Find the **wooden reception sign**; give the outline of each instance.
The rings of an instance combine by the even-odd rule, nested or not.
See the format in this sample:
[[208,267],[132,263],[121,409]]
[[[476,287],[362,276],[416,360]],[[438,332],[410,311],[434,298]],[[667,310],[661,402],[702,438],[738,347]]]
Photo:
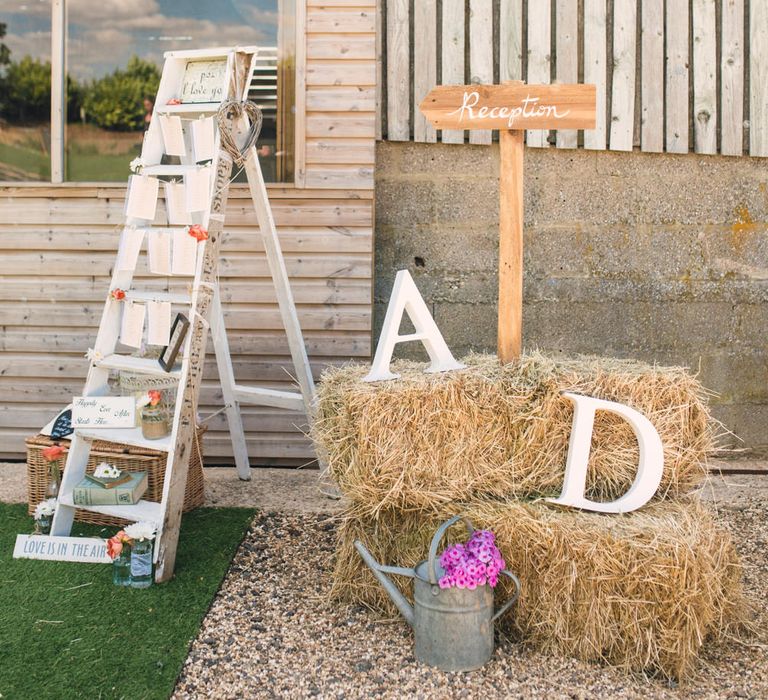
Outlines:
[[523,134],[525,129],[594,129],[596,124],[596,89],[594,85],[567,84],[553,85],[527,85],[519,81],[496,85],[436,86],[420,104],[420,110],[436,129],[500,129],[500,226],[498,336],[498,358],[504,364],[519,358],[522,349],[523,213]]
[[436,129],[573,129],[596,128],[596,89],[594,85],[527,85],[520,83],[499,85],[440,86],[433,89],[421,103],[420,110]]

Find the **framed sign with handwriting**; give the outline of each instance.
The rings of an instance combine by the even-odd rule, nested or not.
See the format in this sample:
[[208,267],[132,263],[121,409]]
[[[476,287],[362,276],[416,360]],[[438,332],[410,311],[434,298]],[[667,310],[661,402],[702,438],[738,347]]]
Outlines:
[[201,60],[188,62],[183,76],[180,97],[182,103],[220,102],[224,97],[224,81],[226,69],[226,60]]

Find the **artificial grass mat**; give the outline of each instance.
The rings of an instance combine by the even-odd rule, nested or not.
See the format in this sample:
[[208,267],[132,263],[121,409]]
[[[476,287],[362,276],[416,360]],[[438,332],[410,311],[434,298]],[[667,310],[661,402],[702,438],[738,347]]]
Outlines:
[[[201,508],[183,516],[174,580],[142,590],[113,586],[111,565],[22,560],[11,558],[16,534],[31,532],[34,525],[23,504],[0,504],[0,699],[11,700],[18,698],[168,698],[193,639],[254,513],[253,509],[229,508]],[[75,523],[72,535],[111,536],[117,529]]]

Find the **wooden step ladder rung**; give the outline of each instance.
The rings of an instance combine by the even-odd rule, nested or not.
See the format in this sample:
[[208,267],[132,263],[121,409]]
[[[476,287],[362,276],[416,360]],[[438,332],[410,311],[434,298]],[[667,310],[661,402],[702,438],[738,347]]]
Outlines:
[[170,372],[166,372],[160,365],[157,359],[141,358],[131,356],[115,354],[111,354],[95,362],[96,366],[105,369],[111,369],[150,375],[179,378],[181,374],[180,366],[176,365]]
[[116,517],[135,522],[143,521],[162,522],[163,511],[161,503],[144,500],[140,500],[136,504],[128,505],[76,505],[74,504],[71,492],[59,495],[59,503],[63,505],[73,507],[87,511],[109,516]]
[[304,412],[305,408],[304,399],[301,393],[278,390],[267,389],[267,388],[236,385],[233,392],[236,400],[243,403],[286,409],[295,411]]
[[141,172],[142,175],[149,175],[163,177],[180,177],[189,172],[205,167],[210,167],[206,165],[188,164],[159,164],[157,165],[150,165],[142,167]]
[[163,302],[170,302],[173,304],[191,304],[191,294],[145,290],[147,291],[129,290],[126,293],[126,299],[133,301],[148,302],[152,301]]
[[166,452],[170,451],[172,444],[171,435],[158,439],[148,439],[143,436],[141,428],[75,428],[75,435],[89,441],[95,441],[111,442],[151,450]]
[[155,111],[160,114],[190,115],[207,114],[211,115],[217,113],[221,103],[181,103],[183,104],[157,106]]

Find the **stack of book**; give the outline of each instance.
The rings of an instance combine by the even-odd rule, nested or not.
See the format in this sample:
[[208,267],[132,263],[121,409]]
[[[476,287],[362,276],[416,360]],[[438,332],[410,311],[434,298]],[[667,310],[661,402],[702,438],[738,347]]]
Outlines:
[[73,490],[73,504],[78,505],[132,505],[138,502],[147,490],[148,480],[146,472],[134,472],[122,471],[120,476],[112,478],[97,477],[93,475],[87,475]]

